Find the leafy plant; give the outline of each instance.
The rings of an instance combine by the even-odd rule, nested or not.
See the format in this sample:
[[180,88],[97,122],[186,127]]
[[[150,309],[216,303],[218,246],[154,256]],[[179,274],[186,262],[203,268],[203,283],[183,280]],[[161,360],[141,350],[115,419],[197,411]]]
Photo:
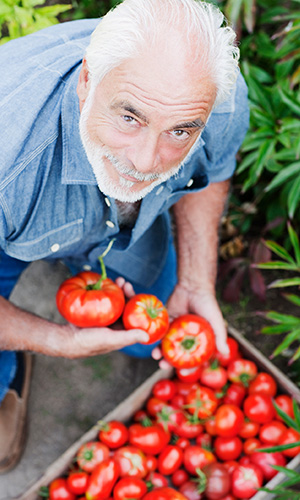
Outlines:
[[121,0],[72,0],[73,10],[72,19],[93,18],[100,17],[106,14],[109,10],[117,5]]
[[[1,38],[0,43],[2,44],[10,40],[33,33],[34,32],[52,25],[58,23],[57,15],[70,9],[72,5],[63,5],[59,4],[53,5],[44,5],[46,0],[0,0],[0,30]],[[37,7],[42,5],[42,7]]]

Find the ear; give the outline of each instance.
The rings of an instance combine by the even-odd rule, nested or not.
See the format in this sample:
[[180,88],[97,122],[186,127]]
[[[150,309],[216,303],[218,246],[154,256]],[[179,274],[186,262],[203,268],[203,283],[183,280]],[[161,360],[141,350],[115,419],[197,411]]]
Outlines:
[[80,110],[80,112],[82,108],[88,95],[90,87],[90,81],[88,68],[87,63],[85,58],[84,58],[82,63],[82,67],[79,76],[77,87],[77,93],[79,100]]

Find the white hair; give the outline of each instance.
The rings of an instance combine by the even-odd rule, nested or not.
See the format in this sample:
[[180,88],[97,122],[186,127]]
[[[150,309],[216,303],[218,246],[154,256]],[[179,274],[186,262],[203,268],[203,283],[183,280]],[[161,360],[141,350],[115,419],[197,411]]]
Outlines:
[[209,75],[216,87],[216,95],[215,106],[226,100],[235,83],[238,72],[239,48],[235,45],[236,33],[227,25],[223,14],[215,5],[199,0],[125,0],[106,14],[92,34],[91,40],[85,54],[92,86],[95,87],[105,75],[125,61],[140,55],[142,50],[152,46],[160,40],[168,43],[168,30],[173,28],[185,38],[193,64],[200,63],[204,73]]

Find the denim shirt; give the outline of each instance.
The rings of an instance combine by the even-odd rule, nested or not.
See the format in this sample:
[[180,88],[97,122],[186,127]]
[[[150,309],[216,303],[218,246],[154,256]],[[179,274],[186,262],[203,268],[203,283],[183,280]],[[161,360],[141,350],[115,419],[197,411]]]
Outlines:
[[82,60],[92,32],[100,19],[74,21],[56,25],[33,34],[4,44],[0,49],[0,116],[1,126],[0,151],[0,248],[9,256],[28,262],[40,259],[61,259],[78,269],[97,268],[98,258],[113,236],[116,240],[105,261],[108,267],[137,283],[149,286],[156,280],[162,269],[167,253],[170,234],[169,208],[184,195],[204,188],[211,182],[216,182],[231,178],[235,168],[235,157],[248,127],[247,88],[240,74],[236,86],[228,101],[215,108],[192,154],[180,170],[179,174],[153,189],[142,201],[138,217],[133,228],[119,228],[115,201],[106,197],[99,191],[94,174],[81,143],[79,132],[79,105],[76,88]]

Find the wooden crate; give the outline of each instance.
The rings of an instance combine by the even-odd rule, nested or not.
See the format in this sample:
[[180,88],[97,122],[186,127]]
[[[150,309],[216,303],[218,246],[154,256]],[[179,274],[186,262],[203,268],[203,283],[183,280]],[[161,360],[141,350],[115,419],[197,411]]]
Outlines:
[[[80,446],[86,442],[97,438],[99,429],[96,424],[69,448],[54,462],[48,467],[40,479],[36,482],[21,496],[17,500],[39,500],[38,492],[41,486],[48,485],[52,480],[66,472]],[[266,371],[272,375],[277,381],[279,392],[290,394],[300,405],[300,390],[272,363],[259,351],[242,336],[236,329],[229,327],[228,330],[229,334],[238,341],[241,351],[245,357],[254,361],[257,365],[260,371]],[[134,413],[143,406],[150,395],[153,384],[161,379],[170,377],[174,374],[172,369],[166,370],[158,370],[112,411],[108,413],[104,418],[99,414],[99,419],[107,421],[114,420],[119,420],[125,422],[129,421]],[[286,479],[285,474],[279,473],[265,485],[271,489]],[[287,467],[295,470],[300,468],[300,453],[288,463]],[[259,492],[250,500],[269,500],[274,496],[264,492]]]

